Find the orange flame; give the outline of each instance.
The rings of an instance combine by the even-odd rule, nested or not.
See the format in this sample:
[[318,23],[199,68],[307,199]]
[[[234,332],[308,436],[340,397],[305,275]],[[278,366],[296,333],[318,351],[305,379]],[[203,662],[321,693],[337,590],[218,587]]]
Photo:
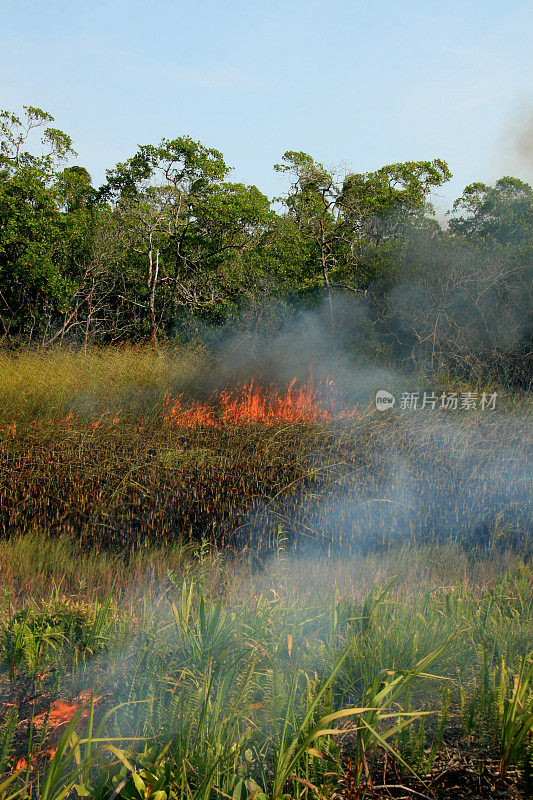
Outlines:
[[[44,712],[38,715],[33,718],[33,724],[39,728],[47,719],[49,727],[55,728],[72,720],[78,710],[88,703],[92,698],[91,692],[81,692],[76,699],[71,702],[67,702],[63,700],[57,700],[52,703],[48,712]],[[81,715],[82,720],[88,716],[88,708],[85,708]],[[96,704],[98,698],[94,698],[93,702]]]
[[[57,751],[57,748],[47,748],[39,751],[32,756],[33,760],[39,759],[44,756],[48,756],[48,760],[51,761]],[[28,761],[26,757],[21,757],[17,762],[15,767],[15,771],[25,770],[28,766]],[[34,766],[30,763],[30,771],[34,771]]]
[[301,387],[296,387],[296,379],[293,379],[285,392],[281,393],[276,387],[265,388],[254,385],[253,380],[238,389],[225,389],[205,403],[194,401],[188,404],[184,403],[182,395],[174,399],[167,393],[165,400],[167,410],[164,416],[165,421],[184,427],[206,427],[236,425],[295,423],[329,422],[334,419],[353,418],[359,415],[357,405],[348,407],[339,402],[336,396],[335,385],[332,380],[326,380],[323,392],[315,390],[311,379]]
[[13,420],[2,432],[7,436],[12,436],[13,438],[16,436],[17,432],[17,424],[16,420]]
[[[54,730],[65,724],[69,723],[80,709],[83,709],[79,719],[86,719],[89,713],[88,703],[96,704],[100,698],[94,696],[92,690],[86,690],[81,692],[73,701],[69,702],[62,700],[56,700],[52,703],[48,712],[44,712],[33,717],[33,725],[40,728],[46,721],[50,729]],[[39,750],[31,755],[30,763],[25,756],[18,759],[15,768],[16,771],[27,770],[29,765],[30,771],[34,771],[33,761],[39,760],[46,756],[51,760],[54,756],[57,750],[54,746],[49,748]]]
[[[168,391],[165,395],[163,418],[165,422],[181,427],[198,428],[233,426],[247,426],[260,423],[266,425],[305,423],[328,423],[336,419],[351,419],[360,416],[357,404],[350,406],[340,401],[333,380],[327,379],[315,389],[312,376],[305,384],[298,386],[295,377],[284,392],[275,386],[267,388],[256,384],[251,380],[239,387],[225,389],[212,395],[207,402],[195,400],[186,401],[182,395],[173,398]],[[106,410],[96,419],[85,421],[71,411],[62,419],[55,422],[50,418],[50,425],[55,424],[67,431],[79,427],[95,431],[106,430],[128,420],[119,409],[114,413]],[[0,427],[0,436],[17,436],[17,423],[14,419],[6,428]],[[30,429],[42,428],[42,420],[33,420],[30,424]],[[139,433],[145,428],[142,422],[137,425]]]

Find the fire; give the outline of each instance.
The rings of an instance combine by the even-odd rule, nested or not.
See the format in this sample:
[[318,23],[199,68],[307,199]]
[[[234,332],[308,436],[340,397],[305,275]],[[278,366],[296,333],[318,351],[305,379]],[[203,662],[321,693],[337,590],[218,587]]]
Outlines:
[[[33,760],[41,759],[44,757],[48,757],[48,761],[52,760],[52,759],[57,751],[57,748],[46,748],[39,751],[32,756]],[[15,767],[15,771],[19,771],[24,770],[28,768],[28,762],[27,758],[23,756],[17,762]],[[30,771],[34,771],[34,766],[30,762]]]
[[[315,388],[312,375],[304,385],[298,385],[295,377],[284,391],[273,385],[267,388],[251,380],[240,386],[225,389],[212,395],[208,401],[185,400],[182,394],[173,398],[169,391],[165,394],[163,416],[164,422],[181,427],[196,428],[235,426],[249,426],[255,424],[270,425],[304,423],[327,423],[339,419],[351,419],[360,416],[357,404],[350,406],[340,400],[333,380],[328,379]],[[118,425],[128,424],[128,417],[123,410],[102,412],[96,419],[86,420],[71,411],[63,418],[55,421],[51,419],[44,423],[67,431],[74,430],[107,431]],[[0,436],[18,436],[17,424],[14,419],[6,428],[0,427]],[[29,426],[30,430],[42,428],[43,420],[33,420]],[[144,424],[136,422],[139,432],[144,429]]]
[[[38,715],[33,718],[33,723],[36,727],[40,727],[48,719],[48,725],[52,728],[56,728],[71,721],[75,715],[77,711],[92,700],[96,704],[98,698],[92,698],[91,692],[81,692],[76,699],[70,702],[62,700],[56,700],[52,703],[48,712],[44,712]],[[86,706],[81,715],[82,719],[87,717],[89,711]]]
[[[87,719],[89,712],[89,703],[95,705],[100,698],[94,696],[92,691],[86,690],[79,693],[73,701],[69,702],[59,699],[52,702],[49,711],[41,713],[33,717],[32,721],[34,726],[38,728],[47,723],[49,729],[55,730],[71,721],[79,710],[83,709],[79,719]],[[40,749],[32,753],[30,761],[24,756],[18,759],[15,766],[15,772],[29,769],[34,772],[34,766],[32,762],[41,761],[44,757],[51,761],[57,750],[56,746]]]
[[349,419],[359,415],[357,405],[349,407],[339,402],[336,396],[335,385],[332,380],[326,381],[324,387],[319,390],[314,388],[312,379],[302,386],[298,387],[294,378],[284,393],[274,386],[267,389],[255,384],[253,380],[236,389],[224,389],[217,395],[213,395],[208,402],[193,401],[188,404],[184,402],[183,397],[173,398],[167,393],[165,400],[166,411],[164,417],[165,421],[186,427],[204,427],[261,424],[272,425],[283,423],[326,423],[336,419]]

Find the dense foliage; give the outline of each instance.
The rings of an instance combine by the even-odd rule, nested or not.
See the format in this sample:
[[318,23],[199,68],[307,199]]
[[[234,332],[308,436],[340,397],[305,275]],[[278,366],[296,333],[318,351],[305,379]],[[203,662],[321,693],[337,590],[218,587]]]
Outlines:
[[[96,190],[83,166],[66,166],[75,155],[69,136],[50,126],[54,118],[38,108],[25,107],[23,116],[0,113],[0,341],[5,345],[87,343],[198,338],[220,323],[256,337],[277,331],[288,314],[325,300],[334,335],[345,325],[334,303],[340,293],[366,310],[372,323],[365,335],[374,358],[396,360],[398,356],[415,366],[428,362],[435,368],[486,375],[523,384],[528,379],[524,361],[531,338],[531,257],[533,250],[533,189],[517,178],[505,177],[492,186],[474,182],[454,204],[446,228],[434,218],[429,195],[452,176],[442,159],[391,164],[369,173],[353,174],[328,169],[303,152],[287,151],[275,169],[290,178],[286,194],[272,203],[257,187],[228,181],[230,170],[220,152],[184,136],[138,147],[132,157],[108,170],[106,184]],[[42,147],[33,146],[42,132]]]

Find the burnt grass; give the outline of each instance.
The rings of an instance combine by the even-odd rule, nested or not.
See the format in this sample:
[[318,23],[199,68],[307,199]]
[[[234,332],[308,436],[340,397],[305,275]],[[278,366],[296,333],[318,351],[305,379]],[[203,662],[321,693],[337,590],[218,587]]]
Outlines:
[[429,414],[423,421],[415,414],[398,419],[388,415],[326,425],[230,426],[219,428],[186,428],[166,424],[156,415],[153,419],[130,418],[113,425],[111,418],[72,423],[62,421],[28,424],[0,437],[0,537],[36,532],[71,537],[89,547],[115,550],[165,543],[207,540],[223,548],[249,551],[259,558],[279,546],[280,539],[293,550],[364,552],[396,543],[455,540],[476,551],[496,539],[503,546],[529,547],[531,473],[527,471],[527,421],[518,416],[474,415],[458,422]]

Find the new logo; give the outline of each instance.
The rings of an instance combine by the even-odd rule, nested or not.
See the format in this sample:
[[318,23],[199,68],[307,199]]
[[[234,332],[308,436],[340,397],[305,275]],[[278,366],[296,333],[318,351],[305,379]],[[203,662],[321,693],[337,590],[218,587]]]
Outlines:
[[375,402],[376,408],[380,411],[384,411],[393,407],[395,403],[395,396],[388,392],[384,390],[377,390],[375,398]]

